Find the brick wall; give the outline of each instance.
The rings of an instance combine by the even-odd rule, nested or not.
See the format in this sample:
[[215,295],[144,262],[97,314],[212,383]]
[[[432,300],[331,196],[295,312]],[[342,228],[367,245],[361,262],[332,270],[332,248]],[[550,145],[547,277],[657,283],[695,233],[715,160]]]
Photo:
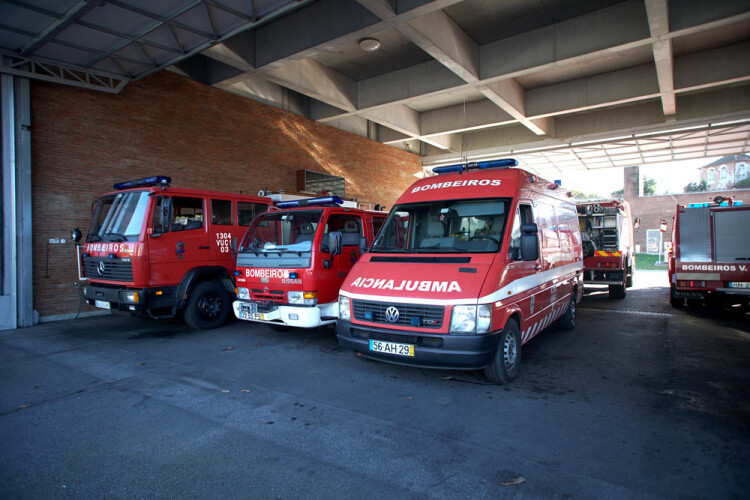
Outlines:
[[653,196],[638,196],[638,181],[639,167],[629,167],[624,169],[624,198],[631,206],[633,217],[640,216],[641,223],[640,228],[634,230],[635,244],[640,245],[642,254],[646,252],[646,240],[647,230],[658,230],[662,219],[667,221],[667,230],[662,236],[662,242],[671,241],[671,234],[677,205],[686,205],[692,203],[707,202],[713,200],[716,196],[731,197],[746,204],[750,202],[750,190],[715,191],[696,193]]
[[32,139],[32,183],[34,278],[34,307],[43,319],[78,313],[79,307],[75,250],[72,244],[48,244],[50,238],[69,238],[71,228],[80,227],[85,233],[89,223],[92,201],[102,192],[111,191],[113,182],[157,174],[172,176],[172,185],[254,194],[261,188],[296,190],[296,170],[307,169],[346,177],[347,196],[392,206],[398,196],[415,180],[413,174],[422,167],[418,156],[350,133],[162,71],[141,81],[129,84],[120,94],[114,95],[37,81],[31,83]]

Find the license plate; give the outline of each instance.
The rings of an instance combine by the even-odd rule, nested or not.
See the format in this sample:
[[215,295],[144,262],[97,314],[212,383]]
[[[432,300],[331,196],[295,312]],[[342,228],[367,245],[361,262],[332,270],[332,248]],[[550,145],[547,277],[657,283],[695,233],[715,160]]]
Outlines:
[[243,310],[244,311],[240,311],[240,319],[249,320],[266,320],[266,315],[262,313],[260,313],[254,312],[256,313],[247,312]]
[[744,288],[742,289],[750,288],[750,282],[730,282],[729,285],[730,288]]
[[369,340],[369,348],[371,351],[380,352],[404,356],[414,356],[414,347],[413,345],[373,340]]
[[94,303],[94,304],[96,307],[106,309],[110,309],[110,303],[106,301],[95,300]]

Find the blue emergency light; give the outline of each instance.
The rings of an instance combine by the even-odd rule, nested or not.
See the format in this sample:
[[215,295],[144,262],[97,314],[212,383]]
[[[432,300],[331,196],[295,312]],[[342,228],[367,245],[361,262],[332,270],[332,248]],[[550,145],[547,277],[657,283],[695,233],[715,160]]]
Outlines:
[[303,199],[280,202],[276,204],[276,208],[290,208],[310,206],[321,205],[329,205],[334,204],[339,205],[343,204],[343,200],[337,196],[324,197],[307,199]]
[[120,190],[138,187],[143,187],[157,185],[161,185],[168,186],[171,182],[171,177],[158,175],[140,179],[117,183],[112,186],[116,190]]
[[[713,206],[725,207],[730,206],[728,201],[725,201],[717,205],[713,205],[709,202],[699,203],[692,203],[688,204],[687,208],[705,208]],[[742,201],[734,201],[731,206],[742,206]]]
[[503,159],[480,162],[471,162],[464,164],[451,165],[433,168],[433,172],[437,174],[443,174],[457,172],[462,172],[466,170],[497,168],[504,168],[516,166],[518,165],[518,160],[507,158]]

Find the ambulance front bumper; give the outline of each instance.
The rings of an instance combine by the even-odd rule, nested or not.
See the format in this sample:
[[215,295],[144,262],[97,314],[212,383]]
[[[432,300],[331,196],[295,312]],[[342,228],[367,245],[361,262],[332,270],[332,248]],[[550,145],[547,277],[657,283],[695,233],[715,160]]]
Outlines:
[[[401,331],[354,324],[349,321],[337,320],[337,337],[341,346],[360,352],[365,357],[396,364],[419,367],[443,369],[476,370],[484,368],[492,362],[499,340],[497,333],[478,335],[453,335],[437,334],[409,331]],[[373,342],[413,345],[413,356],[395,354],[373,351]],[[412,352],[411,348],[403,352]]]
[[267,303],[243,300],[235,300],[233,304],[233,310],[236,317],[242,320],[304,328],[312,328],[335,323],[338,302],[307,307],[282,304]]

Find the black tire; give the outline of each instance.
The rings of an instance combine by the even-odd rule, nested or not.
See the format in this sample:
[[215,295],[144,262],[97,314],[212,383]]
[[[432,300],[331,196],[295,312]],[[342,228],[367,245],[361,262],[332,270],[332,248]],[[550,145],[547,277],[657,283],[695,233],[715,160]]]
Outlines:
[[196,285],[191,291],[186,305],[183,311],[183,315],[186,322],[191,328],[199,330],[208,330],[217,328],[225,323],[229,314],[230,306],[228,293],[218,284],[213,282],[206,282]]
[[609,294],[610,298],[620,299],[624,299],[626,296],[627,290],[624,285],[609,285]]
[[669,302],[672,307],[679,308],[683,307],[685,303],[685,299],[683,298],[679,298],[675,296],[675,289],[674,285],[671,285],[670,290],[670,297]]
[[517,377],[521,360],[521,341],[519,327],[517,323],[511,319],[500,333],[500,337],[499,344],[494,356],[491,364],[484,369],[485,376],[491,381],[500,384],[505,384],[509,383]]
[[633,287],[633,273],[632,269],[629,269],[628,272],[629,273],[626,278],[626,282],[625,284],[626,288],[630,288]]
[[575,289],[571,295],[571,299],[569,303],[568,307],[566,311],[558,320],[558,326],[565,330],[572,330],[575,326],[576,315],[577,309],[576,298],[576,294]]

